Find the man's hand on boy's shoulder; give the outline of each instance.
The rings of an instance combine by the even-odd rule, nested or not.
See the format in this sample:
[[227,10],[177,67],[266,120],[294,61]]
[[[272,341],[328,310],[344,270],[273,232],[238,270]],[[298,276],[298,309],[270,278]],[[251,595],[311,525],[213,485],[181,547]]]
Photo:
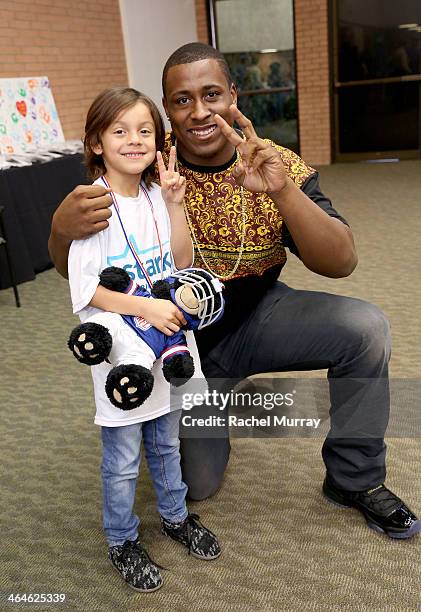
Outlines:
[[52,231],[56,236],[68,241],[86,238],[108,227],[108,221],[112,213],[110,209],[112,202],[110,191],[100,185],[79,185],[63,200],[55,212],[52,221]]

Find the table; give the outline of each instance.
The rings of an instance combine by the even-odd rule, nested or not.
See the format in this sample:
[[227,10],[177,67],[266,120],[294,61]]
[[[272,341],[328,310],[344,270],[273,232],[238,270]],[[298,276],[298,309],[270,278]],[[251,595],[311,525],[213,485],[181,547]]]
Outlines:
[[[36,274],[51,267],[52,263],[48,253],[48,241],[53,213],[63,199],[77,184],[89,184],[81,153],[65,156],[43,163],[37,163],[30,166],[0,170],[0,204],[5,207],[3,218],[11,257],[17,283],[33,280]],[[5,255],[0,252],[0,289],[11,287]]]

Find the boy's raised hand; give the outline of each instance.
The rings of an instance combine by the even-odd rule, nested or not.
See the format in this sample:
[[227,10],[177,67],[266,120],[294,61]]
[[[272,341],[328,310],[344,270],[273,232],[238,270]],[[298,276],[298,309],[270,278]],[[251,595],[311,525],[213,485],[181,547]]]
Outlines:
[[176,155],[176,149],[173,145],[170,150],[168,165],[168,169],[166,169],[161,152],[157,151],[157,162],[161,187],[162,196],[167,206],[178,205],[182,205],[184,200],[186,181],[185,177],[181,176],[175,169]]

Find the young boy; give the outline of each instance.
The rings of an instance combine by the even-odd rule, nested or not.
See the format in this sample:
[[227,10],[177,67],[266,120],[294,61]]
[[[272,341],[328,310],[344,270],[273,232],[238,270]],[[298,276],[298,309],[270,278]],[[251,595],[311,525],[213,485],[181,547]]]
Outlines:
[[[159,151],[164,146],[164,127],[158,110],[152,101],[140,92],[130,88],[114,88],[101,93],[93,102],[87,116],[84,142],[86,163],[96,183],[105,185],[111,192],[114,204],[108,228],[99,234],[72,243],[69,254],[69,280],[74,313],[78,313],[82,322],[98,309],[140,317],[167,335],[173,335],[185,322],[183,314],[169,300],[149,299],[111,291],[99,285],[99,274],[106,266],[115,265],[124,268],[139,285],[149,287],[154,281],[169,275],[175,267],[181,269],[192,264],[192,246],[183,206],[186,180],[175,171],[175,148],[171,152],[167,171]],[[138,535],[139,518],[132,512],[141,457],[141,439],[156,492],[162,532],[186,546],[191,554],[201,559],[215,559],[221,553],[217,538],[188,512],[185,500],[187,489],[181,477],[178,431],[180,411],[169,411],[169,388],[158,361],[152,370],[155,380],[153,393],[141,406],[130,411],[123,411],[110,404],[103,387],[110,367],[106,362],[92,367],[96,407],[95,423],[101,426],[103,449],[102,471],[103,491],[103,524],[109,547],[109,559],[115,568],[131,587],[139,591],[154,591],[162,586],[162,578],[158,567],[150,558],[139,542]],[[188,344],[194,358],[197,375],[203,376],[193,334],[188,331]],[[161,188],[153,182],[155,158],[158,162]]]

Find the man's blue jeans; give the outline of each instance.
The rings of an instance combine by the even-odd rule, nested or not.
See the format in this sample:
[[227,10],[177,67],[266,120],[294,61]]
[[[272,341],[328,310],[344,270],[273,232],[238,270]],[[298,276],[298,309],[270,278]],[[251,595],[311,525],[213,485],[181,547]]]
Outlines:
[[[202,370],[207,378],[228,381],[224,393],[229,390],[230,379],[238,380],[259,373],[327,369],[330,388],[331,407],[330,412],[332,428],[323,446],[322,453],[328,475],[336,487],[349,491],[364,491],[384,482],[386,449],[384,438],[389,416],[388,367],[391,348],[390,327],[384,313],[375,306],[361,300],[321,292],[296,290],[278,281],[261,299],[255,309],[246,320],[228,334],[207,354],[201,354]],[[221,483],[230,453],[229,431],[227,426],[226,437],[205,438],[204,428],[202,438],[183,437],[181,445],[183,476],[189,488],[189,496],[197,501],[214,494]],[[352,419],[362,405],[372,406],[366,417],[377,420],[377,437],[342,438],[335,434],[345,416]]]
[[122,545],[127,540],[135,540],[138,535],[139,518],[133,512],[137,480],[141,461],[141,442],[143,437],[145,454],[157,497],[157,508],[160,515],[172,522],[179,522],[185,519],[188,513],[185,501],[187,487],[182,480],[180,464],[179,441],[179,430],[180,410],[171,412],[153,420],[119,427],[102,427],[103,457],[101,468],[103,487],[103,525],[109,546]]

